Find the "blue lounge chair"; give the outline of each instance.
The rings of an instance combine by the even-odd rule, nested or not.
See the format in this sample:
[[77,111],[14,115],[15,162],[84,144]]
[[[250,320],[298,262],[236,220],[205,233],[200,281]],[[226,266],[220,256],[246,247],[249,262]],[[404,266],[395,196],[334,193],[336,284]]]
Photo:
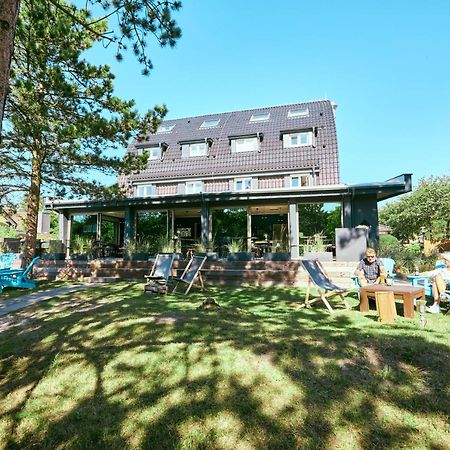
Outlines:
[[17,258],[21,255],[17,253],[5,253],[0,255],[0,272],[2,271],[11,269],[12,266],[16,258]]
[[[433,297],[432,288],[432,284],[429,280],[429,276],[423,275],[408,275],[408,281],[414,286],[424,287],[426,297]],[[444,261],[438,260],[435,265],[435,269],[445,267]],[[450,299],[450,292],[446,292],[447,299]]]
[[[308,284],[304,306],[309,307],[314,302],[318,300],[322,300],[330,313],[333,313],[334,311],[327,299],[337,296],[339,296],[348,310],[349,306],[343,294],[349,290],[336,285],[331,281],[321,263],[317,260],[302,260],[301,262],[309,277]],[[318,291],[319,297],[310,300],[310,294],[311,284],[315,285]]]
[[41,258],[36,256],[25,269],[13,269],[5,270],[0,272],[0,286],[4,287],[27,288],[35,288],[36,284],[34,280],[30,279],[30,275],[31,275],[34,264]]
[[[386,270],[387,275],[391,285],[394,284],[394,279],[395,275],[394,270],[395,262],[393,259],[389,258],[381,258],[381,260]],[[359,289],[361,287],[357,276],[353,275],[352,279],[355,285],[355,287]]]

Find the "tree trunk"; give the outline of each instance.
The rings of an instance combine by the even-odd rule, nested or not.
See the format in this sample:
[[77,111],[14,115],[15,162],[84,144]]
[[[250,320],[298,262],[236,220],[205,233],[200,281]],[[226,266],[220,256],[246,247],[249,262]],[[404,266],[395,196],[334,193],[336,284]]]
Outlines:
[[28,199],[26,226],[26,233],[24,253],[24,264],[27,265],[34,258],[35,254],[39,208],[41,181],[41,166],[36,156],[33,156],[32,163],[31,184]]
[[2,123],[9,81],[9,77],[10,65],[13,52],[15,31],[19,8],[20,0],[0,0],[0,135],[1,137]]

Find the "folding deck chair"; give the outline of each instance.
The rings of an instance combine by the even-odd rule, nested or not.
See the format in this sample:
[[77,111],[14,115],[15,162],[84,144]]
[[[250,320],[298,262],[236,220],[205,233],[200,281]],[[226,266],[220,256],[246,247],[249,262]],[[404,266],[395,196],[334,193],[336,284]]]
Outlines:
[[34,264],[41,258],[36,256],[25,269],[12,269],[0,271],[0,286],[4,287],[27,288],[36,288],[36,282],[30,278]]
[[146,284],[144,288],[144,292],[159,293],[167,293],[167,282],[169,278],[174,258],[174,253],[161,253],[156,256],[156,258],[149,275],[145,275],[146,280]]
[[174,287],[172,292],[175,292],[180,282],[189,285],[183,295],[188,294],[194,282],[198,279],[202,290],[204,289],[204,285],[200,271],[204,264],[207,258],[207,256],[202,257],[198,256],[193,256],[188,263],[180,278],[175,278],[176,283]]
[[[330,313],[335,312],[328,301],[328,299],[338,295],[349,310],[349,306],[343,294],[349,290],[341,287],[334,284],[329,278],[321,263],[317,260],[302,260],[301,262],[309,277],[308,284],[304,306],[308,307],[317,300],[322,300]],[[310,300],[310,291],[312,282],[317,287],[319,295],[319,297]]]

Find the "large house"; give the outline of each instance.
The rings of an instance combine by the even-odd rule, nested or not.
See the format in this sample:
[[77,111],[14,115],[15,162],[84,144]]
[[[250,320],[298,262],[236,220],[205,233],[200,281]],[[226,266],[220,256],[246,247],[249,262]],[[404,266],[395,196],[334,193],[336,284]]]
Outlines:
[[261,217],[278,216],[272,223],[279,225],[278,232],[285,233],[292,258],[299,257],[299,204],[331,202],[342,205],[342,227],[351,228],[363,224],[369,227],[369,238],[374,241],[378,238],[378,217],[377,202],[411,190],[411,175],[405,174],[381,183],[370,182],[358,185],[341,184],[335,120],[336,105],[327,100],[309,102],[169,120],[162,123],[156,132],[131,143],[127,151],[134,154],[148,156],[147,168],[139,173],[119,177],[119,182],[127,192],[127,199],[104,201],[51,201],[46,205],[59,211],[61,239],[70,246],[71,225],[79,215],[92,217],[91,227],[83,226],[98,240],[102,240],[102,222],[112,224],[115,244],[120,245],[136,236],[136,216],[145,211],[165,212],[169,233],[182,238],[201,241],[208,248],[212,238],[219,230],[212,230],[212,218],[214,211],[235,208],[245,209],[247,220],[245,238],[250,249],[253,239],[260,239],[254,225],[261,222]]

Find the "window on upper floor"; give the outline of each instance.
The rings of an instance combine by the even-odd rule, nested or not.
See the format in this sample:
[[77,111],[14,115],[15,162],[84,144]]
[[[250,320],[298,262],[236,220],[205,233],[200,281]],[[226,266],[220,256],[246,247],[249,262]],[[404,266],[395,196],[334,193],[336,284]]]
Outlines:
[[195,194],[203,192],[203,182],[201,181],[194,181],[192,182],[186,182],[186,188],[185,190],[186,194]]
[[135,190],[136,196],[139,197],[147,197],[153,195],[153,185],[151,184],[143,184],[141,185],[136,185]]
[[215,127],[219,124],[220,120],[221,119],[209,119],[211,120],[206,120],[201,124],[200,128],[208,128]]
[[250,190],[251,188],[251,178],[242,178],[240,179],[235,179],[234,182],[234,187],[235,191],[243,191]]
[[247,138],[236,138],[231,140],[231,149],[232,153],[244,152],[257,151],[258,149],[259,144],[258,139],[257,137],[249,137]]
[[312,146],[312,131],[302,131],[300,132],[296,132],[283,134],[283,148],[289,148],[307,146]]
[[290,178],[290,187],[295,188],[307,186],[309,185],[309,181],[310,179],[309,175],[292,175]]
[[190,157],[203,156],[207,155],[208,150],[207,143],[205,142],[195,142],[197,143],[182,144],[182,157]]
[[250,122],[258,122],[268,120],[270,117],[270,113],[257,113],[252,115],[250,119]]
[[148,157],[149,160],[155,160],[161,158],[161,148],[158,146],[151,146],[153,147],[141,148],[137,149],[137,153],[140,157],[144,152],[147,152],[149,156]]
[[309,111],[308,107],[302,107],[304,108],[300,108],[289,110],[288,113],[288,118],[306,117],[307,116],[309,115]]
[[158,126],[157,133],[168,133],[172,131],[174,129],[175,125],[175,124],[170,125],[166,124],[162,124]]

